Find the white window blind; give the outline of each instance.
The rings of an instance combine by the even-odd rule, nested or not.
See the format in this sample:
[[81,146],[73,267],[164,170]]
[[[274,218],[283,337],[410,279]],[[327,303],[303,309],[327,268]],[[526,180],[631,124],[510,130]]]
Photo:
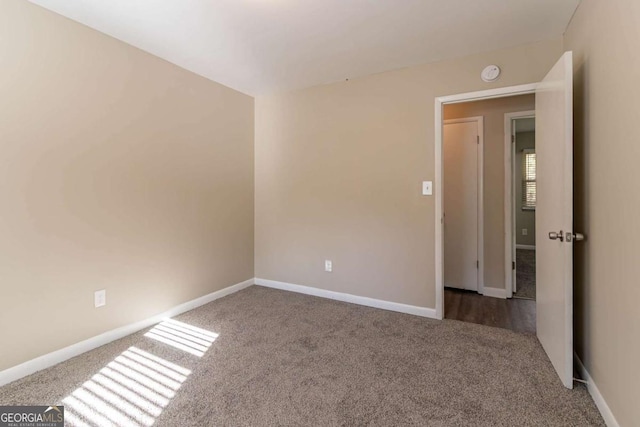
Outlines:
[[536,181],[536,157],[535,150],[531,149],[525,149],[522,156],[523,162],[522,197],[522,210],[531,210],[535,209],[537,200]]

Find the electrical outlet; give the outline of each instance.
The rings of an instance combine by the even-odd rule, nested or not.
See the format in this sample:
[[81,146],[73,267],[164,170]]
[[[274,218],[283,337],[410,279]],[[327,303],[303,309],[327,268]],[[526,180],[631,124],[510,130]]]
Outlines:
[[523,236],[527,236],[528,234],[528,229],[524,228],[522,230],[522,234]]
[[332,272],[332,261],[330,260],[325,260],[325,271],[328,272]]
[[106,290],[99,290],[94,293],[94,304],[95,308],[101,307],[106,305]]

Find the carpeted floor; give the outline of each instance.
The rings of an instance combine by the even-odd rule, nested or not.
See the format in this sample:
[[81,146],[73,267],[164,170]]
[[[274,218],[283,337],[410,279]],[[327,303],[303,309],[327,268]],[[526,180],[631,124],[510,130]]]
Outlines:
[[64,403],[69,425],[194,426],[330,425],[513,426],[604,426],[603,422],[584,385],[571,390],[564,389],[534,335],[451,320],[439,321],[254,286],[184,314],[149,330],[137,333],[13,383],[0,388],[0,405]]
[[516,249],[516,287],[517,291],[513,296],[518,298],[536,299],[536,265],[535,250]]

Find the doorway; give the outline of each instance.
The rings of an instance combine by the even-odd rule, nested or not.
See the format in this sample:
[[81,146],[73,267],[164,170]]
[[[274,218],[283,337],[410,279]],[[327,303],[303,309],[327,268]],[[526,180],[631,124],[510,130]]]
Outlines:
[[[493,89],[488,91],[447,96],[436,98],[435,119],[437,123],[435,127],[436,136],[435,155],[436,159],[435,168],[436,183],[444,181],[443,143],[444,131],[445,107],[460,105],[477,101],[509,98],[521,95],[535,96],[537,84],[528,84],[519,86]],[[445,296],[444,285],[444,227],[445,223],[444,210],[444,186],[441,190],[435,187],[436,210],[435,214],[436,222],[435,236],[436,240],[435,260],[436,274],[436,318],[444,319],[444,300]],[[507,298],[507,291],[504,286],[502,290],[491,286],[485,281],[482,291],[483,295],[494,296],[500,298]],[[503,160],[497,165],[493,165],[487,168],[484,161],[486,175],[503,174],[504,168],[510,169]],[[496,243],[496,238],[502,239],[502,247],[499,251],[499,258],[505,259],[505,244],[504,227],[486,242]],[[500,270],[491,274],[504,282],[506,273],[511,277],[512,271],[510,262],[507,270],[506,265]],[[504,215],[503,199],[501,196],[499,204],[489,203],[492,209],[496,208]],[[505,192],[511,193],[511,185],[506,185],[501,178],[501,182]],[[501,140],[492,150],[504,150]],[[496,215],[485,215],[483,217],[489,220]],[[514,109],[503,111],[501,116],[504,121],[504,114]],[[475,117],[481,114],[469,115],[465,117]],[[510,221],[510,214],[504,219]],[[504,129],[503,121],[499,128]],[[488,199],[484,196],[485,204]],[[505,156],[511,155],[508,151]],[[485,151],[487,149],[485,140]]]
[[[504,126],[505,114],[516,111],[530,115],[535,107],[535,94],[528,94],[483,100],[474,100],[443,106],[443,201],[445,318],[509,329],[520,332],[535,333],[535,301],[527,300],[512,301],[510,288],[505,281],[505,263],[512,264],[511,247],[504,243],[505,223],[504,199],[506,195],[504,180],[509,178],[503,173],[505,161],[511,162],[512,156],[504,150],[505,135],[510,135],[511,131]],[[506,251],[509,255],[508,262],[505,258]]]
[[511,230],[511,243],[509,249],[512,265],[512,275],[511,294],[513,298],[536,300],[536,243],[535,216],[537,197],[537,176],[535,142],[535,111],[505,114],[505,123],[509,123],[504,133],[510,136],[510,147],[511,175],[510,180],[512,187],[510,204],[506,208],[511,211],[511,218],[513,226]]

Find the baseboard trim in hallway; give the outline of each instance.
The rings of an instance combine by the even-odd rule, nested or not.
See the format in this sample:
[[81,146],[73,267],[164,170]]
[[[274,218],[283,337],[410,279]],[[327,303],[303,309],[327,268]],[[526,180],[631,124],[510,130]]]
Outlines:
[[593,400],[603,419],[608,427],[620,427],[620,426],[597,386],[584,365],[578,356],[574,351],[574,361],[578,371],[587,384],[587,389]]
[[483,296],[496,298],[503,299],[507,299],[508,295],[506,289],[502,289],[490,287],[488,286],[484,286],[482,293]]
[[246,288],[254,284],[254,278],[239,283],[222,289],[179,305],[157,315],[101,334],[88,339],[28,361],[0,372],[0,386],[4,385],[69,359],[156,324],[168,317],[172,317],[181,314],[218,299]]
[[345,302],[376,308],[408,314],[435,319],[438,319],[436,315],[436,310],[431,308],[410,305],[348,294],[295,284],[265,279],[255,278],[255,284],[261,286],[325,298]]

